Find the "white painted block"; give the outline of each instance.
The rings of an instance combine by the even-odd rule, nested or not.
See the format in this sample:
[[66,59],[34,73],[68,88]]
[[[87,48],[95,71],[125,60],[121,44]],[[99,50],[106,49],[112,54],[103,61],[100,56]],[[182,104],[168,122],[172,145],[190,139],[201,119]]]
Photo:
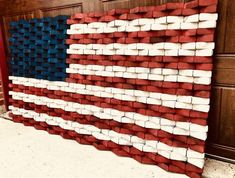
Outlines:
[[208,132],[208,126],[205,126],[191,123],[190,126],[190,131],[197,132]]
[[99,28],[103,28],[107,26],[107,23],[101,22],[93,22],[91,23],[90,23],[86,26],[89,28],[93,28],[98,29]]
[[206,140],[207,138],[207,133],[203,132],[195,132],[191,131],[190,134],[190,136],[194,137],[201,140]]
[[174,23],[170,23],[167,25],[167,29],[170,29],[168,30],[172,29],[176,30],[177,29],[181,29],[181,23],[180,22],[176,22]]
[[216,26],[217,22],[214,20],[207,20],[209,21],[205,21],[199,22],[198,27],[201,28],[216,28]]
[[149,96],[150,98],[161,99],[161,95],[163,95],[161,93],[151,92],[150,91]]
[[175,108],[176,102],[177,101],[162,101],[162,105],[167,107],[174,108]]
[[213,54],[213,49],[203,49],[199,50],[196,50],[196,51],[195,55],[198,56],[212,56]]
[[194,104],[192,109],[197,111],[204,112],[209,112],[210,106],[208,105],[196,105]]
[[189,42],[191,43],[182,43],[182,44],[181,48],[184,49],[188,49],[195,50],[196,48],[196,44],[198,43],[194,42]]
[[163,68],[162,71],[163,75],[177,75],[178,74],[178,70],[172,69]]
[[193,14],[195,15],[186,16],[184,17],[183,22],[187,23],[198,22],[199,20],[199,14]]
[[151,18],[140,18],[139,21],[139,25],[144,26],[142,25],[151,24],[155,23],[155,19]]
[[161,100],[152,98],[147,98],[147,104],[150,104],[161,105],[162,101],[161,103]]
[[175,107],[177,108],[186,109],[192,109],[193,107],[193,105],[189,103],[178,102],[177,100]]
[[140,31],[150,31],[151,29],[152,24],[144,24],[146,25],[141,25],[140,27]]
[[148,77],[149,80],[162,81],[164,79],[163,75],[153,74],[149,74],[149,79]]
[[189,149],[187,151],[187,157],[189,158],[193,158],[204,159],[205,157],[205,153],[202,153]]
[[192,77],[194,72],[194,70],[190,70],[189,68],[189,70],[187,69],[185,70],[179,70],[179,75],[184,76],[188,76]]
[[195,54],[195,50],[181,49],[179,49],[179,55],[182,56],[194,56]]
[[204,161],[205,163],[204,159],[198,159],[192,158],[188,158],[188,160],[187,161],[192,164],[196,166],[197,167],[201,168],[202,169],[204,165]]
[[150,73],[153,74],[162,74],[162,70],[164,69],[161,68],[154,68],[150,70]]
[[170,159],[170,156],[171,152],[169,151],[162,150],[158,151],[158,154],[168,159]]
[[211,82],[211,78],[209,77],[194,77],[194,83],[199,84],[209,85]]
[[193,77],[185,76],[178,76],[178,82],[182,82],[193,83],[194,82],[194,78]]
[[172,147],[164,143],[160,142],[159,142],[157,146],[158,150],[163,151],[171,151],[174,149]]
[[171,82],[177,82],[178,75],[165,75],[164,77],[164,81]]
[[200,21],[214,21],[218,20],[218,14],[216,13],[200,13],[199,17]]
[[161,128],[160,125],[150,121],[147,121],[146,120],[145,125],[146,128],[159,129]]
[[188,103],[192,103],[192,96],[177,96],[177,101],[179,102]]
[[188,159],[186,157],[180,154],[175,152],[171,152],[170,157],[170,159],[180,161],[185,161]]
[[177,100],[177,96],[176,95],[166,94],[163,93],[161,96],[161,98],[162,100],[175,101]]
[[168,26],[167,24],[157,23],[156,24],[156,20],[154,24],[151,24],[151,30],[166,30]]
[[[163,42],[159,42],[161,43],[154,43],[152,47],[152,49],[164,49],[165,45],[165,43]],[[151,48],[150,47],[150,49],[151,49]]]
[[196,45],[196,49],[214,49],[215,47],[215,43],[213,42],[197,42]]
[[125,20],[115,20],[110,22],[106,25],[110,27],[114,27],[127,26],[129,23],[129,21]]
[[189,131],[190,127],[190,123],[188,122],[181,122],[177,121],[176,124],[176,128],[179,128]]
[[210,99],[208,98],[194,97],[192,97],[192,103],[195,104],[208,105],[209,105],[210,101]]
[[125,49],[124,51],[124,55],[138,55],[138,51],[140,51],[136,49],[136,50]]
[[184,18],[181,16],[166,16],[167,18],[167,23],[178,23],[182,22]]
[[175,126],[176,124],[176,122],[174,121],[162,118],[160,121],[160,125],[163,126]]
[[197,29],[198,27],[198,23],[196,22],[184,22],[182,23],[181,24],[181,29],[187,30],[188,29]]
[[140,27],[138,26],[137,26],[130,25],[126,26],[126,31],[129,32],[135,32],[140,31]]
[[186,136],[190,135],[190,131],[189,130],[181,129],[183,128],[174,127],[173,132],[173,134],[178,135],[182,135]]
[[179,49],[172,49],[170,50],[165,50],[165,56],[179,56]]

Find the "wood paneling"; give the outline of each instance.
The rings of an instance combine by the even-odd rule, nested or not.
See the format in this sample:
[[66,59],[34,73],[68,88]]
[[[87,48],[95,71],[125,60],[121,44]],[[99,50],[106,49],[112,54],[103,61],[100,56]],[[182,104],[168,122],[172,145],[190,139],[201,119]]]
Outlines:
[[[235,82],[235,20],[234,22],[235,14],[235,1],[227,0],[219,0],[219,4],[218,8],[219,12],[219,21],[217,30],[215,58],[214,59],[213,86],[211,104],[211,109],[208,120],[209,128],[209,133],[207,145],[207,152],[218,155],[235,159]],[[168,2],[182,2],[187,0],[49,0],[6,0],[0,2],[0,8],[1,24],[4,28],[5,40],[6,45],[9,36],[8,32],[9,28],[9,22],[21,19],[27,19],[60,15],[70,15],[76,12],[107,11],[114,8],[130,8],[138,6],[162,4]]]

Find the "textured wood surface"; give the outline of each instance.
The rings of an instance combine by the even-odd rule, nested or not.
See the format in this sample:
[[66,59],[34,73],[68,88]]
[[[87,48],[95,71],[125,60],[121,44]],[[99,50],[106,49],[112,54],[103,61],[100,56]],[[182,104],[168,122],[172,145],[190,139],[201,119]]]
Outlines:
[[[211,108],[209,120],[209,138],[207,144],[207,152],[213,154],[230,158],[235,159],[235,82],[235,22],[234,18],[235,14],[235,1],[225,0],[219,0],[219,22],[217,31],[216,46],[216,51],[214,61],[214,76],[213,91],[211,103]],[[44,17],[48,16],[65,15],[69,15],[78,12],[105,11],[115,8],[136,7],[136,6],[153,5],[169,2],[178,2],[181,0],[52,0],[48,1],[44,0],[8,0],[4,1],[0,1],[0,7],[1,25],[4,29],[4,40],[6,47],[6,55],[8,52],[9,22],[21,19],[27,19]]]

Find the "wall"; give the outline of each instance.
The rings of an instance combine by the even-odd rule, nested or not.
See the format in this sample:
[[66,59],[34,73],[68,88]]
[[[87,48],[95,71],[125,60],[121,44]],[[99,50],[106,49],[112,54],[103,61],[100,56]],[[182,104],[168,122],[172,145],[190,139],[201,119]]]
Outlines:
[[[235,160],[235,117],[234,119],[235,111],[235,32],[235,21],[233,20],[235,16],[235,1],[227,0],[219,0],[219,23],[217,31],[217,36],[216,43],[217,43],[214,61],[214,80],[211,104],[212,106],[209,118],[209,138],[207,144],[207,152],[213,154],[230,158]],[[49,0],[51,1],[45,0],[5,0],[7,1],[0,0],[0,10],[1,8],[0,16],[1,24],[4,28],[5,42],[7,48],[8,44],[7,40],[9,36],[8,30],[10,21],[15,21],[21,19],[27,19],[44,17],[48,16],[65,15],[69,15],[78,12],[103,11],[115,8],[123,8],[127,7],[129,8],[138,6],[162,4],[168,2],[177,2],[181,0]],[[5,51],[8,55],[8,49]]]

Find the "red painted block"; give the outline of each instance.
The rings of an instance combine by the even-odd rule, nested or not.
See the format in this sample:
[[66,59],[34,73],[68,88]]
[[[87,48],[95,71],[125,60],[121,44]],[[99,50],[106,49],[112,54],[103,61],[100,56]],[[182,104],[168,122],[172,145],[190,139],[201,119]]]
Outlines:
[[199,119],[201,118],[197,119],[198,118],[194,119],[192,117],[191,122],[193,123],[205,126],[207,125],[207,121],[204,119]]
[[216,5],[212,5],[203,7],[200,9],[200,13],[216,13],[217,11],[217,3]]
[[168,15],[167,12],[163,11],[153,11],[152,16],[153,18],[157,18],[167,16]]
[[213,68],[213,64],[209,63],[207,64],[196,64],[196,69],[199,70],[206,70],[211,71]]
[[197,84],[197,86],[195,83],[194,88],[195,91],[200,90],[210,91],[211,89],[211,85],[201,85]]
[[67,24],[70,25],[79,23],[79,21],[77,20],[71,19],[67,19]]
[[161,163],[156,164],[161,168],[167,171],[169,171],[169,166],[167,164]]
[[165,62],[178,62],[179,61],[179,57],[171,56],[163,56],[162,61]]
[[212,57],[207,57],[199,56],[195,56],[194,59],[194,61],[192,62],[197,63],[212,63],[212,59],[213,61]]
[[171,11],[170,11],[168,15],[171,16],[178,16],[182,15],[182,10],[184,9],[180,8],[179,9],[175,9]]
[[89,17],[101,17],[106,15],[108,13],[104,12],[90,12],[86,15]]
[[178,65],[178,69],[195,69],[195,65],[191,63],[187,63],[179,62]]
[[107,15],[101,17],[97,20],[100,22],[108,22],[113,21],[117,19],[115,16]]
[[206,98],[209,98],[210,96],[210,91],[195,91],[194,94],[194,96]]
[[214,36],[215,32],[215,29],[208,29],[202,28],[204,29],[197,29],[197,34],[200,35],[204,35],[213,34]]
[[218,0],[199,0],[199,6],[205,6],[214,5],[218,4]]
[[195,56],[182,56],[184,57],[180,57],[179,60],[180,62],[187,63],[193,63],[195,58]]
[[179,83],[175,82],[163,82],[162,85],[163,88],[175,88],[173,89],[179,88]]
[[194,172],[198,173],[202,173],[203,171],[203,170],[189,163],[187,163],[186,166],[186,171]]
[[185,9],[190,8],[197,8],[199,5],[199,0],[194,0],[189,2],[188,2],[184,4],[184,7]]
[[74,44],[78,43],[78,40],[68,39],[66,39],[66,44]]
[[155,161],[152,160],[146,157],[143,157],[141,161],[141,163],[146,164],[155,164]]
[[198,36],[196,41],[201,42],[210,42],[214,41],[214,34],[208,34],[206,35]]
[[208,117],[208,113],[196,111],[191,110],[190,113],[190,117],[197,118],[207,118]]
[[187,95],[192,92],[190,91],[185,91],[188,90],[192,90],[193,88],[193,84],[191,83],[180,83],[179,86],[180,89],[185,89],[183,90],[178,90],[177,92],[178,94],[183,93]]
[[73,19],[81,19],[87,17],[87,14],[85,13],[77,13],[72,16],[70,17]]
[[172,3],[168,2],[170,3],[166,3],[166,8],[167,10],[171,10],[180,9],[184,7],[184,3],[179,3],[181,2],[177,3]]
[[130,9],[130,13],[146,13],[150,11],[154,11],[155,10],[155,6],[145,6],[141,7],[136,7],[132,9]]
[[[181,32],[180,30],[165,30],[165,36],[178,36],[182,33]],[[164,32],[164,31],[163,30],[163,32]]]
[[183,36],[179,36],[179,42],[184,43],[195,42],[196,41],[196,37],[194,36],[187,36],[181,35]]
[[111,16],[125,14],[127,14],[131,11],[128,9],[113,9],[107,12],[107,14]]
[[163,106],[159,106],[159,110],[157,110],[161,113],[173,113],[171,114],[175,113],[175,109]]
[[179,166],[169,165],[169,171],[177,173],[184,174],[185,172],[185,170],[178,167]]
[[171,63],[166,63],[165,66],[165,68],[173,69],[177,69],[178,67],[178,63],[176,62],[169,62]]
[[195,36],[196,36],[197,32],[197,29],[188,29],[190,30],[185,30],[181,31],[181,36],[192,36],[190,37]]
[[183,116],[188,117],[190,116],[190,110],[184,109],[178,109],[177,108],[176,113]]

